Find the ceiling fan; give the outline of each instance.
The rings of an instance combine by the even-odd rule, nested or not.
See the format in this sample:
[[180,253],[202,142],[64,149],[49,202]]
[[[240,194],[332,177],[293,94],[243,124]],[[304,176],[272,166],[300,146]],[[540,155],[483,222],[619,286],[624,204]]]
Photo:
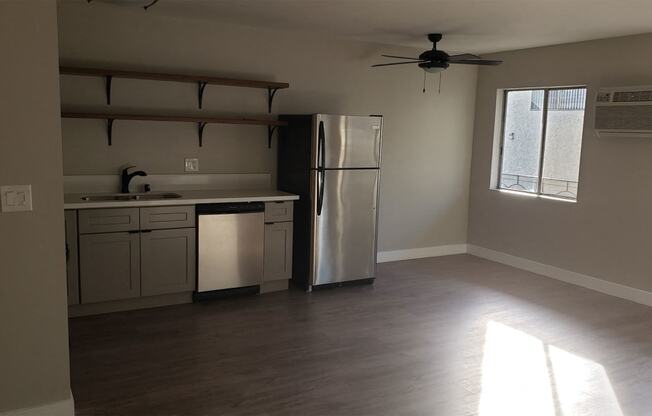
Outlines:
[[407,60],[405,61],[386,63],[372,65],[372,67],[378,67],[409,64],[416,64],[426,72],[431,73],[438,73],[443,71],[448,68],[450,64],[483,65],[499,65],[503,62],[499,60],[487,60],[472,54],[466,54],[450,55],[443,51],[437,49],[437,44],[442,38],[442,34],[438,33],[432,33],[427,35],[429,41],[433,43],[432,49],[422,52],[418,58],[390,55],[380,55],[384,57]]

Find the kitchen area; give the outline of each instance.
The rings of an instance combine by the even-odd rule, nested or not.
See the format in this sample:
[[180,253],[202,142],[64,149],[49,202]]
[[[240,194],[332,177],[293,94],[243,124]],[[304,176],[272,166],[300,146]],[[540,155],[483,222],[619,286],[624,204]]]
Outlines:
[[352,283],[372,283],[375,277],[382,127],[383,116],[298,115],[221,117],[201,115],[161,115],[145,111],[117,112],[112,109],[112,86],[124,79],[155,81],[161,83],[197,83],[200,110],[206,85],[267,89],[268,109],[271,113],[274,95],[289,84],[198,75],[130,71],[114,69],[60,67],[61,77],[102,78],[105,84],[106,103],[101,110],[62,109],[67,128],[79,127],[74,122],[93,120],[90,129],[99,127],[97,120],[104,120],[107,150],[117,146],[114,127],[138,123],[191,123],[197,125],[198,147],[204,147],[204,130],[208,124],[247,125],[267,125],[268,148],[277,140],[277,185],[271,184],[271,174],[224,174],[199,172],[199,158],[184,158],[184,174],[164,173],[149,174],[135,166],[124,166],[118,175],[68,175],[64,176],[67,279],[69,314],[73,317],[212,300],[243,294],[261,294],[289,289],[291,285],[309,292],[313,289]]
[[[64,148],[64,164],[93,174],[64,175],[67,281],[69,312],[72,317],[211,300],[239,294],[262,294],[296,287],[304,291],[350,283],[372,283],[375,276],[383,116],[377,115],[274,115],[274,103],[290,90],[290,83],[189,71],[169,72],[161,70],[136,71],[112,65],[79,66],[63,62],[60,67]],[[248,145],[249,154],[264,153],[272,172],[250,173],[241,168],[224,174],[211,159],[217,151],[221,157],[237,158],[239,149],[219,149],[226,134]],[[184,154],[156,143],[144,154],[121,161],[113,155],[144,140],[151,144],[163,127],[189,139],[188,126],[194,126],[194,143],[184,143]],[[107,159],[120,164],[118,174],[99,174],[91,167],[82,168],[90,157],[100,165]],[[160,152],[184,167],[182,173],[155,167]],[[152,97],[173,99],[174,109],[162,109],[148,100]],[[255,106],[244,101],[258,102],[264,97],[267,113],[251,112]],[[234,102],[214,99],[230,93],[239,112],[223,110]],[[195,102],[184,108],[176,102],[181,93],[185,100],[194,94]],[[92,141],[98,155],[89,155],[85,148]]]
[[[292,270],[292,239],[293,203],[299,196],[274,190],[268,174],[218,174],[199,172],[199,157],[183,158],[184,173],[150,172],[125,164],[116,175],[66,175],[64,179],[68,302],[70,317],[193,302],[225,291],[262,293],[287,289]],[[119,99],[121,81],[143,80],[164,89],[166,84],[198,84],[196,108],[205,108],[204,90],[208,85],[263,90],[269,93],[268,110],[272,109],[273,93],[289,84],[190,74],[128,71],[114,68],[78,67],[62,67],[59,72],[70,81],[103,80],[105,101],[102,106],[62,106],[62,117],[74,132],[89,119],[96,129],[101,122],[105,124],[105,152],[120,146],[125,138],[123,128],[131,124],[197,124],[198,148],[203,147],[203,133],[207,125],[238,124],[267,125],[270,145],[273,131],[279,125],[270,117],[225,117],[177,111],[173,114],[142,109],[126,111],[114,110]],[[65,80],[61,96],[65,97]]]

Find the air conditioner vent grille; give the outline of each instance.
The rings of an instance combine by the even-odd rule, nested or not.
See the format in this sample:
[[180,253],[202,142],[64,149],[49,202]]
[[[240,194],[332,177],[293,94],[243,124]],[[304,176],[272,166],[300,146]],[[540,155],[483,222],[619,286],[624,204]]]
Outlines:
[[651,106],[641,105],[626,105],[613,107],[601,106],[596,107],[594,128],[601,130],[620,130],[624,131],[637,130],[647,130],[652,131],[652,116]]
[[619,91],[613,93],[613,102],[621,102],[619,103],[628,102],[643,102],[652,101],[652,91]]

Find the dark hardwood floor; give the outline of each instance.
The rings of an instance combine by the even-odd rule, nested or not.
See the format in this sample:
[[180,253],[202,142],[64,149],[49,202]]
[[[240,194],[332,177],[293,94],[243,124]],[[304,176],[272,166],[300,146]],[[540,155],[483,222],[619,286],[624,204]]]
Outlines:
[[295,291],[74,319],[70,320],[72,383],[77,415],[398,415],[559,416],[563,415],[630,416],[652,415],[652,308],[647,307],[470,256],[462,255],[380,264],[375,285],[317,291],[310,294]]

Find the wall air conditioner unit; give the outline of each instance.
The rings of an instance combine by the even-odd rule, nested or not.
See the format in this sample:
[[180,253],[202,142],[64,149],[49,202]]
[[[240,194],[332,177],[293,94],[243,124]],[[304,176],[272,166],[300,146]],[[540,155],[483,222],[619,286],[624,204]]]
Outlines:
[[596,98],[594,129],[599,137],[640,138],[652,138],[652,86],[640,86],[636,87],[600,88]]

